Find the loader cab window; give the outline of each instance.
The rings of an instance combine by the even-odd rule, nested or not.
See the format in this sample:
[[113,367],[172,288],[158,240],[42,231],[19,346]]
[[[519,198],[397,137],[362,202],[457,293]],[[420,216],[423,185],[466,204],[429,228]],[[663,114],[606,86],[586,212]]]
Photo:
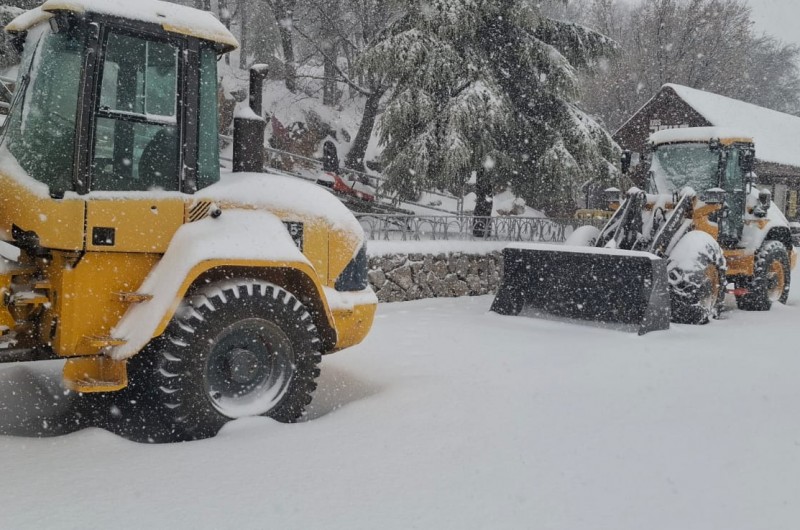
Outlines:
[[709,149],[708,144],[675,144],[659,146],[654,154],[651,168],[653,180],[658,193],[672,193],[688,186],[699,192],[718,186],[718,177],[719,151]]
[[217,56],[215,50],[209,47],[203,47],[200,51],[200,76],[198,130],[197,189],[202,189],[218,181],[220,177],[219,160],[219,130],[217,108],[218,89],[217,84]]
[[179,164],[180,156],[178,120],[178,47],[166,41],[147,40],[136,36],[119,33],[109,33],[105,44],[99,101],[97,111],[92,168],[91,189],[105,191],[143,191],[151,189],[179,190]]
[[27,38],[12,108],[6,127],[4,143],[25,171],[33,178],[47,185],[52,196],[59,196],[73,188],[74,156],[77,105],[83,59],[84,35],[80,30],[74,29],[55,34],[47,26],[32,30]]
[[737,191],[743,191],[745,186],[744,183],[744,173],[740,162],[741,154],[739,148],[732,148],[728,151],[725,174],[725,180],[722,187],[729,193],[733,193]]
[[721,186],[725,191],[725,204],[730,213],[720,223],[720,238],[725,241],[734,242],[741,239],[744,223],[744,216],[746,204],[744,173],[740,164],[741,152],[738,147],[728,148],[725,164],[725,169]]

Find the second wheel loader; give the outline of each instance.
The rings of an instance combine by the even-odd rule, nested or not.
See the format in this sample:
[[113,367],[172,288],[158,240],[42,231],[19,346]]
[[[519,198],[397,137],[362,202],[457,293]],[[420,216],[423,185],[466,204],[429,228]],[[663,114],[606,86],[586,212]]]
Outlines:
[[797,260],[788,221],[772,201],[770,193],[756,189],[753,177],[755,151],[753,139],[733,131],[715,128],[688,128],[657,132],[650,137],[653,152],[647,189],[631,188],[622,199],[616,189],[609,190],[613,214],[602,229],[586,226],[575,230],[564,246],[512,245],[504,251],[504,279],[491,310],[502,314],[549,313],[578,319],[620,324],[637,328],[640,334],[669,327],[670,322],[703,324],[719,315],[727,292],[734,293],[739,309],[765,311],[775,302],[786,303],[792,270]]

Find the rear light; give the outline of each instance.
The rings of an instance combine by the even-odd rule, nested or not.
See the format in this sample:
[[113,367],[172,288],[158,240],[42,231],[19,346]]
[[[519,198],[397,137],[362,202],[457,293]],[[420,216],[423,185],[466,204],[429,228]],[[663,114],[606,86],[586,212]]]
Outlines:
[[346,267],[337,279],[335,283],[335,289],[338,291],[360,291],[366,289],[368,285],[368,264],[366,246],[366,241],[356,255]]

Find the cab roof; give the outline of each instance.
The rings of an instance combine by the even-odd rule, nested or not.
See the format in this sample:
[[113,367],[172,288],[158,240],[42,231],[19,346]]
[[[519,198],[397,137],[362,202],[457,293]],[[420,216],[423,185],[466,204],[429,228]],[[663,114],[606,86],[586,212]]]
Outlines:
[[734,129],[718,127],[692,127],[690,128],[678,128],[659,131],[652,134],[649,139],[650,144],[654,146],[677,143],[708,143],[712,141],[718,141],[723,145],[729,145],[737,143],[753,144],[754,142],[752,137]]
[[167,32],[193,37],[217,43],[224,52],[230,51],[238,47],[238,42],[228,29],[210,13],[192,8],[158,0],[47,0],[44,4],[15,18],[5,29],[11,33],[21,33],[52,17],[57,12],[67,12],[77,14],[92,13],[159,25]]

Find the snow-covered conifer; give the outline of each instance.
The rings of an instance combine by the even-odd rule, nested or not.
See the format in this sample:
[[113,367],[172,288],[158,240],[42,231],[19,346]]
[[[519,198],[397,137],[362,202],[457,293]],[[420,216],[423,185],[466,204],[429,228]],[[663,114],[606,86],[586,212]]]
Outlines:
[[[478,194],[490,194],[493,187],[508,185],[532,206],[542,208],[552,215],[571,213],[580,197],[582,184],[591,180],[608,181],[615,173],[616,147],[606,132],[575,104],[579,89],[576,68],[591,65],[594,60],[614,47],[607,38],[581,26],[543,17],[536,2],[529,0],[410,0],[406,16],[396,24],[393,31],[366,52],[361,66],[383,71],[397,83],[380,123],[386,173],[395,189],[408,197],[430,186],[459,192],[472,173],[476,173]],[[479,205],[485,203],[486,197],[479,197]]]

